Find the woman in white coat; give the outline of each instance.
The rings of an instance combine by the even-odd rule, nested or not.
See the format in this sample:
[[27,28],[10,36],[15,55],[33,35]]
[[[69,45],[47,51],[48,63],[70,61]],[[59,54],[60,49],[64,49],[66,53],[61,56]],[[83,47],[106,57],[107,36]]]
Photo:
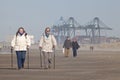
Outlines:
[[16,33],[16,34],[13,39],[11,43],[11,47],[14,48],[15,52],[16,51],[17,58],[18,70],[25,67],[24,66],[24,65],[26,54],[27,49],[30,47],[31,43],[29,36],[28,36],[23,27],[20,27]]
[[55,35],[50,34],[50,29],[48,26],[45,30],[45,33],[41,36],[39,46],[40,49],[42,49],[43,57],[44,65],[44,69],[47,69],[51,67],[51,63],[52,59],[51,60],[53,49],[54,48],[55,48],[57,44],[56,41],[55,37],[53,36]]

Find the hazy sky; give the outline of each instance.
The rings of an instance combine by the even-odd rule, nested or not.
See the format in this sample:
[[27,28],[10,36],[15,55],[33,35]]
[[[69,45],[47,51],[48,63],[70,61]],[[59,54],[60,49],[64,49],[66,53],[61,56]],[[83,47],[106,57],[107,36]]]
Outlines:
[[112,31],[108,31],[108,36],[115,36],[120,37],[120,8],[120,0],[0,0],[0,37],[0,41],[5,40],[6,38],[6,36],[15,34],[17,30],[20,26],[23,26],[28,33],[34,35],[36,40],[38,40],[41,34],[42,33],[43,33],[45,27],[48,26],[52,26],[54,23],[55,25],[61,16],[62,16],[66,19],[70,18],[68,17],[73,17],[82,25],[84,25],[95,17],[99,17],[105,24],[113,29]]

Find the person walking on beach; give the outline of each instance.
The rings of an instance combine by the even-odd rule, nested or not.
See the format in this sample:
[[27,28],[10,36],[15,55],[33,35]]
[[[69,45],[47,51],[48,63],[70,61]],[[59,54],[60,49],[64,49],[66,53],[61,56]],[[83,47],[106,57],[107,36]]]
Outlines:
[[24,64],[26,56],[26,52],[29,47],[30,47],[31,43],[29,36],[28,36],[23,27],[20,27],[16,33],[16,34],[12,40],[11,43],[11,48],[15,50],[16,51],[17,59],[18,70],[22,69],[23,67],[24,69]]
[[48,26],[45,30],[45,34],[44,32],[40,39],[39,48],[41,49],[43,56],[44,69],[52,68],[51,67],[52,61],[52,57],[53,49],[56,47],[57,43],[55,38],[54,35],[53,36],[50,32],[50,28]]
[[74,37],[74,40],[72,42],[72,47],[73,53],[73,57],[76,57],[77,55],[77,51],[80,46],[79,45],[76,39]]
[[65,49],[64,53],[66,58],[67,57],[68,57],[70,53],[70,48],[72,47],[70,38],[68,36],[64,42],[63,47]]

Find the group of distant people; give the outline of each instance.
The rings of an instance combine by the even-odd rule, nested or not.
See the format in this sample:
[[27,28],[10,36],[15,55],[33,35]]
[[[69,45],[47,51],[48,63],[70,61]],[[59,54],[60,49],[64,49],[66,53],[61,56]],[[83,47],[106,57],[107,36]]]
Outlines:
[[[26,55],[27,50],[30,48],[31,44],[31,43],[30,39],[28,35],[24,29],[23,27],[20,27],[17,31],[15,36],[13,38],[11,42],[11,49],[14,49],[16,53],[17,59],[18,70],[22,69],[23,67],[24,69],[24,66]],[[43,65],[44,69],[48,69],[51,67],[52,59],[53,48],[54,50],[57,44],[57,42],[54,35],[51,34],[50,29],[51,28],[47,27],[46,26],[45,31],[42,35],[40,39],[39,46],[39,48],[42,52],[44,67]],[[68,36],[64,42],[63,47],[65,51],[64,52],[65,57],[68,57],[70,53],[70,49],[72,48],[73,53],[73,57],[76,57],[77,55],[77,51],[80,46],[79,45],[77,41],[77,39],[73,39],[73,41],[70,40],[70,36],[69,38]]]
[[77,55],[77,51],[80,46],[79,45],[75,37],[72,42],[68,36],[64,42],[63,46],[65,57],[68,57],[70,53],[70,49],[72,48],[73,53],[73,57],[76,57]]

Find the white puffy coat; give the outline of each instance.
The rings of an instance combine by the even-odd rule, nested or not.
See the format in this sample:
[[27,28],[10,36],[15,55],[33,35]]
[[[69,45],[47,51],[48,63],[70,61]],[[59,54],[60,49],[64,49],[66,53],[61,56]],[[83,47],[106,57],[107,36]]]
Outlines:
[[53,52],[53,45],[56,46],[57,44],[56,40],[54,36],[50,34],[49,37],[46,37],[44,34],[40,39],[39,47],[42,47],[42,51],[47,52]]
[[14,37],[12,41],[11,40],[11,45],[15,50],[16,51],[26,51],[28,46],[32,45],[31,44],[31,43],[30,39],[28,35],[26,35],[26,37],[24,33],[21,37],[21,35],[15,36]]

